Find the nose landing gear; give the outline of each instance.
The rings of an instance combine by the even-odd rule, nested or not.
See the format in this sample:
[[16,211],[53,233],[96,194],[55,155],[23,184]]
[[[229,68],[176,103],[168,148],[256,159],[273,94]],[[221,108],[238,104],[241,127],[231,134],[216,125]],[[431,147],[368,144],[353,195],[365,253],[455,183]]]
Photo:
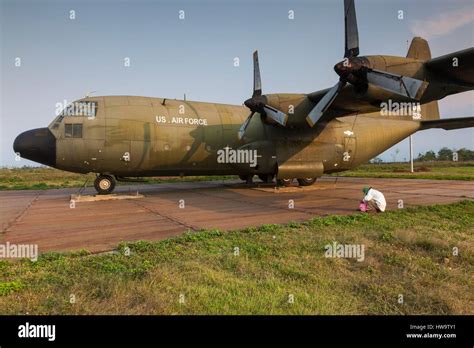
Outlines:
[[101,174],[96,177],[96,178],[94,182],[94,186],[98,194],[111,194],[114,189],[116,185],[116,180],[113,176],[106,174]]

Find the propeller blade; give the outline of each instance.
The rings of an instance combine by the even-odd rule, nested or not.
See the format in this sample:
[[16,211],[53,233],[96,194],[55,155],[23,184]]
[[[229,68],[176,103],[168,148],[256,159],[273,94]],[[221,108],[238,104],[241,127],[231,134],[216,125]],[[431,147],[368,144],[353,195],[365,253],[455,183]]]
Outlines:
[[415,100],[419,100],[423,94],[427,87],[428,83],[424,81],[400,75],[393,74],[388,72],[372,69],[367,72],[367,82],[389,91],[403,96]]
[[241,141],[245,134],[245,132],[250,122],[252,117],[254,114],[254,112],[252,112],[247,118],[241,126],[239,130],[238,135],[239,141],[240,139]]
[[355,57],[359,55],[359,42],[357,22],[354,0],[344,0],[345,22],[345,58]]
[[268,105],[264,105],[264,110],[267,117],[269,117],[282,126],[286,126],[287,121],[288,119],[288,115]]
[[260,73],[258,55],[258,51],[256,50],[253,54],[253,58],[254,76],[254,80],[253,93],[252,97],[259,96],[262,94],[261,78]]
[[282,126],[286,125],[288,119],[288,115],[280,111],[269,105],[266,105],[267,100],[265,96],[262,96],[262,90],[258,56],[258,51],[256,50],[253,54],[254,79],[253,92],[252,97],[244,102],[245,106],[246,106],[251,110],[251,114],[245,121],[240,128],[238,134],[239,139],[242,139],[254,113],[259,113],[264,116],[272,120],[276,123]]
[[306,118],[307,123],[312,127],[320,120],[324,113],[329,107],[335,99],[339,93],[341,89],[345,86],[346,82],[340,80],[337,84],[332,87],[321,99],[316,105],[310,112]]

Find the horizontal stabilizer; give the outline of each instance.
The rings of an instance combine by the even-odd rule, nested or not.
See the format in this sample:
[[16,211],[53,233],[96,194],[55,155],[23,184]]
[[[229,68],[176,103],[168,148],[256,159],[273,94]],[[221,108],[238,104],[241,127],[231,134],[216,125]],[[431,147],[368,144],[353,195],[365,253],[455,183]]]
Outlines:
[[420,121],[420,130],[435,128],[441,128],[447,130],[458,129],[465,128],[474,127],[474,117],[465,117],[461,118],[441,119],[436,120]]
[[430,71],[435,73],[453,83],[474,87],[474,48],[469,48],[467,49],[429,60],[425,63],[425,67]]

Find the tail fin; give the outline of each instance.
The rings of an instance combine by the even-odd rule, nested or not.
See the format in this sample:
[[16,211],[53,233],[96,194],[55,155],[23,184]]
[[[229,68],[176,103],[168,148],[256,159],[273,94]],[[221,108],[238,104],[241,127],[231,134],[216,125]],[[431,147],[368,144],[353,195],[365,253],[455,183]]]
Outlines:
[[407,54],[407,58],[411,58],[426,61],[431,59],[431,53],[430,48],[428,42],[424,39],[420,37],[413,37],[412,41]]
[[438,105],[438,101],[434,101],[421,105],[421,119],[422,121],[431,120],[436,120],[440,119],[439,109]]
[[[430,48],[428,42],[424,39],[420,37],[413,37],[412,41],[407,54],[407,58],[417,59],[418,60],[427,61],[431,59],[431,53]],[[440,119],[439,110],[437,101],[433,101],[423,105],[421,105],[421,112],[422,120],[436,120]]]

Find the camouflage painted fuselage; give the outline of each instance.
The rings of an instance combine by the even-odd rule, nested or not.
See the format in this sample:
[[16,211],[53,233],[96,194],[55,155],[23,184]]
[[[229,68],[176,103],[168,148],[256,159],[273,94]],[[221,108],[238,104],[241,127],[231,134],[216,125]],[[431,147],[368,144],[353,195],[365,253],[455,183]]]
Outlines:
[[[408,120],[403,121],[372,115],[347,116],[335,119],[322,129],[283,129],[266,123],[256,116],[250,124],[244,141],[240,141],[237,136],[239,128],[248,115],[248,108],[241,106],[130,96],[90,97],[84,100],[97,102],[98,107],[95,119],[78,116],[65,116],[59,125],[49,127],[56,138],[56,168],[74,172],[85,172],[108,173],[123,177],[173,175],[275,174],[283,164],[307,166],[309,172],[315,171],[314,176],[336,171],[346,170],[366,161],[418,130],[420,122]],[[247,163],[218,163],[218,151],[227,147],[233,149],[255,149],[259,155],[257,167],[252,167]],[[83,124],[82,138],[65,137],[64,124]],[[280,95],[288,100],[303,99],[305,95]],[[314,167],[315,163],[323,165]]]

